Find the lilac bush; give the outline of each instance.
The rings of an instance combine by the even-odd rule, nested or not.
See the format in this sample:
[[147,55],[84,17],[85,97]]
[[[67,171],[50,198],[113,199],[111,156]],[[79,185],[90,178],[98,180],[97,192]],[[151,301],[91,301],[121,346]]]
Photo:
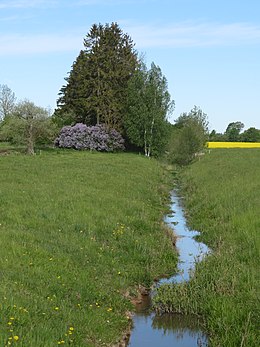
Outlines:
[[121,135],[114,129],[108,129],[103,125],[89,126],[89,127],[82,123],[78,123],[73,126],[64,126],[61,130],[59,135],[55,141],[55,146],[62,148],[73,148],[79,150],[93,150],[111,152],[120,150],[124,150],[124,140]]

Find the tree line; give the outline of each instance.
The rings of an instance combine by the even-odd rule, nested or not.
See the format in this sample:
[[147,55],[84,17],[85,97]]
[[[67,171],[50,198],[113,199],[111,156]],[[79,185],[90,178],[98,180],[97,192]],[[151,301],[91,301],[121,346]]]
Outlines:
[[242,131],[244,128],[244,124],[239,121],[235,121],[237,122],[233,122],[229,123],[224,133],[217,133],[214,129],[209,135],[209,139],[210,141],[223,142],[227,141],[228,142],[260,142],[260,129],[256,129],[255,127],[251,127],[243,131]]
[[[117,23],[110,24],[94,24],[84,39],[83,48],[73,63],[64,84],[58,93],[57,107],[51,116],[46,109],[37,106],[32,102],[28,100],[17,102],[14,94],[6,85],[0,85],[0,139],[15,143],[26,144],[28,153],[33,155],[35,144],[40,143],[47,143],[53,141],[58,135],[62,137],[62,141],[55,140],[56,144],[66,143],[69,148],[84,148],[84,144],[105,143],[100,148],[109,148],[109,143],[103,141],[113,138],[115,148],[119,148],[123,138],[126,149],[142,152],[148,157],[166,155],[168,160],[182,165],[189,163],[200,150],[208,139],[213,140],[224,138],[231,140],[237,136],[237,131],[242,131],[240,122],[231,123],[223,136],[213,131],[209,134],[207,116],[197,105],[189,112],[181,114],[173,125],[167,120],[174,109],[174,102],[169,94],[167,80],[159,66],[153,62],[149,68],[135,49],[135,45],[129,35],[123,32]],[[95,137],[90,142],[87,138],[90,134]],[[120,139],[117,146],[114,139]],[[251,130],[246,134],[252,137]],[[72,143],[74,138],[78,145]],[[65,134],[70,138],[64,138]]]

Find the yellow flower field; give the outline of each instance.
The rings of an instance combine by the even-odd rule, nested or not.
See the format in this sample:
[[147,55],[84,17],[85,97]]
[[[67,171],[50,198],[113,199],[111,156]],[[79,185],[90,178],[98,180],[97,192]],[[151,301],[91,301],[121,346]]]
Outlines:
[[207,147],[210,148],[260,148],[260,142],[207,142]]

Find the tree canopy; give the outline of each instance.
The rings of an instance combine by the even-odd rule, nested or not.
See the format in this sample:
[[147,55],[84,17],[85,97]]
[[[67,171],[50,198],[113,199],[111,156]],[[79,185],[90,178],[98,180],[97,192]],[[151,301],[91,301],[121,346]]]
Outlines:
[[146,156],[157,155],[162,151],[167,140],[167,115],[172,111],[174,104],[171,100],[168,90],[167,81],[160,68],[153,63],[152,62],[150,70],[147,70],[144,64],[135,73],[129,81],[128,88],[127,110],[126,111],[124,121],[124,126],[127,138],[129,139],[131,143],[141,148],[144,152]]
[[13,111],[15,104],[16,99],[15,94],[7,85],[0,85],[0,120],[3,119],[9,115]]
[[172,134],[171,139],[169,143],[169,160],[180,165],[187,165],[194,159],[195,155],[201,151],[208,137],[208,124],[207,115],[199,107],[195,106],[189,113],[184,113],[179,116],[172,128]]
[[241,131],[244,127],[244,125],[242,122],[238,121],[234,122],[229,123],[225,132],[225,135],[227,139],[227,141],[235,142],[240,141],[240,139],[239,135]]
[[117,23],[111,23],[113,24],[99,25],[94,24],[84,40],[84,48],[80,53],[73,65],[69,77],[65,78],[67,84],[62,87],[59,94],[59,98],[57,103],[58,107],[55,113],[55,118],[59,120],[64,119],[64,124],[69,124],[79,122],[89,125],[93,125],[102,123],[111,128],[122,129],[122,117],[127,95],[126,93],[128,81],[135,71],[138,65],[137,53],[134,49],[134,45],[132,40],[128,35],[123,33]]
[[0,136],[2,140],[10,141],[15,144],[25,144],[27,149],[27,154],[34,154],[34,150],[35,144],[41,142],[45,142],[54,139],[56,129],[46,109],[37,106],[32,102],[28,100],[25,100],[18,103],[14,108],[13,113],[7,116],[3,122],[1,126]]

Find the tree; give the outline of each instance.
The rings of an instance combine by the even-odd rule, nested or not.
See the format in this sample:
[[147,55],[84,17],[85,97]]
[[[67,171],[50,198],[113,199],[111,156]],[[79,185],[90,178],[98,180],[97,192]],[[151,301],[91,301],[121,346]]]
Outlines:
[[56,134],[56,129],[50,117],[48,117],[48,111],[43,108],[36,106],[34,103],[27,100],[24,100],[16,105],[12,115],[8,115],[5,119],[1,128],[1,139],[9,141],[16,144],[26,144],[28,154],[34,154],[34,147],[37,142],[46,141],[53,139]]
[[146,156],[157,155],[161,153],[167,139],[167,135],[166,137],[168,127],[167,120],[167,114],[173,109],[174,103],[171,101],[166,79],[163,75],[160,68],[153,63],[152,62],[150,70],[147,70],[144,64],[142,66],[133,76],[130,80],[128,86],[128,96],[126,113],[124,119],[124,126],[127,138],[129,139],[131,143],[143,149]]
[[84,40],[84,50],[82,50],[73,65],[69,77],[66,78],[67,84],[61,88],[57,104],[58,108],[55,112],[55,117],[58,113],[61,119],[63,112],[72,112],[75,116],[74,122],[81,122],[89,125],[93,125],[103,123],[111,128],[122,129],[122,115],[126,100],[126,89],[128,81],[136,69],[138,63],[137,58],[137,54],[134,49],[134,45],[130,37],[122,32],[117,23],[111,23],[113,24],[99,25],[94,24]]
[[0,85],[0,120],[5,118],[6,117],[10,114],[11,114],[14,108],[16,99],[14,92],[6,85]]
[[260,142],[260,130],[253,127],[250,127],[250,128],[244,131],[240,136],[241,140],[245,142]]
[[242,122],[238,121],[237,122],[233,122],[229,123],[225,132],[226,138],[227,136],[227,141],[233,142],[237,142],[240,141],[239,135],[241,131],[244,127],[244,125]]
[[213,129],[209,135],[209,141],[218,142],[226,141],[226,135],[222,134],[223,133],[218,133],[214,130]]
[[189,113],[185,113],[181,114],[174,124],[172,132],[171,139],[169,143],[169,157],[170,161],[176,163],[180,165],[187,165],[194,159],[196,154],[202,150],[205,143],[208,137],[208,123],[207,116],[199,107],[195,106]]

